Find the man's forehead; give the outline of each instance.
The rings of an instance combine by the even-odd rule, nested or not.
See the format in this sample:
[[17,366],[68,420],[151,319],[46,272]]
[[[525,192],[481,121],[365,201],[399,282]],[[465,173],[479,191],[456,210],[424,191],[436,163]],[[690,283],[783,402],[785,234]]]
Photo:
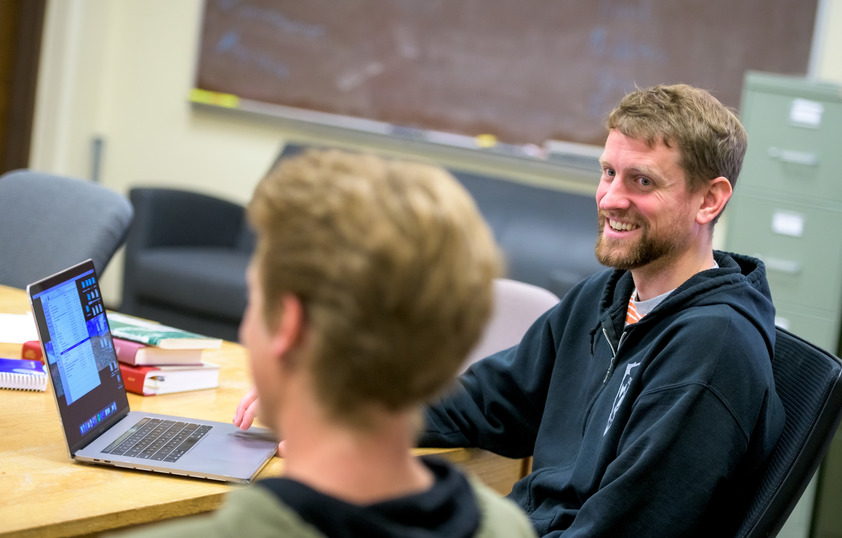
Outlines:
[[602,166],[610,165],[614,167],[620,167],[642,171],[652,171],[675,167],[681,170],[680,161],[680,154],[678,150],[660,141],[651,144],[646,140],[628,136],[616,130],[611,130],[599,160]]
[[619,143],[623,142],[651,149],[663,148],[677,151],[677,147],[672,142],[669,138],[659,134],[652,136],[646,133],[627,133],[617,129],[609,130],[605,145],[606,147],[614,143]]

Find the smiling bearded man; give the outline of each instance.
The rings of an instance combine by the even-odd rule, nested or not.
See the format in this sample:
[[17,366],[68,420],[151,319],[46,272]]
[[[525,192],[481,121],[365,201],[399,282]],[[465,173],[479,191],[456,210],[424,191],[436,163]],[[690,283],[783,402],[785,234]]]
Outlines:
[[453,393],[427,410],[427,428],[421,440],[423,446],[473,446],[513,458],[532,457],[532,473],[514,485],[511,495],[527,512],[538,534],[547,537],[699,537],[733,535],[760,473],[782,430],[785,413],[775,391],[770,359],[775,343],[774,309],[762,261],[747,256],[713,250],[713,228],[733,192],[746,148],[746,134],[735,114],[705,91],[681,84],[637,90],[624,97],[607,119],[608,137],[600,160],[601,176],[596,195],[600,231],[594,253],[608,268],[580,282],[556,305],[535,322],[518,345],[474,363]]

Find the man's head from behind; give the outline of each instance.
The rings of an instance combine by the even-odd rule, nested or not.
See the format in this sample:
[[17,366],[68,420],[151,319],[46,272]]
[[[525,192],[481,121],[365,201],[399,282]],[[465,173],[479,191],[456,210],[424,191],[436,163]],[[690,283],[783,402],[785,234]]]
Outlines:
[[329,150],[314,151],[284,160],[259,183],[249,207],[249,217],[259,237],[252,270],[262,292],[262,321],[272,330],[284,316],[281,298],[292,295],[300,302],[303,322],[301,336],[286,360],[294,368],[307,368],[313,380],[315,397],[335,420],[364,424],[364,409],[371,406],[388,411],[403,411],[419,405],[444,390],[481,333],[492,307],[492,284],[500,269],[500,256],[492,235],[470,196],[453,177],[442,169],[420,164],[386,160],[373,156]]
[[609,130],[616,129],[628,137],[644,141],[651,147],[659,142],[679,150],[681,157],[681,165],[686,173],[689,191],[697,191],[714,178],[725,176],[734,188],[740,172],[747,145],[747,139],[745,131],[735,114],[705,90],[682,84],[668,86],[660,85],[645,89],[639,89],[625,96],[608,117],[605,125]]

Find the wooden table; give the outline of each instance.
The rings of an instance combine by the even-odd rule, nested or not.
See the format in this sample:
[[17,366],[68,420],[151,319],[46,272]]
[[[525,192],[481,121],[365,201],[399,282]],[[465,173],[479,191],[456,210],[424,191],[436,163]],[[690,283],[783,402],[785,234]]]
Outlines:
[[[210,481],[76,463],[69,458],[54,399],[50,388],[45,392],[0,390],[0,536],[77,536],[209,511],[219,507],[226,493],[239,486]],[[128,394],[131,409],[230,422],[240,397],[250,388],[245,350],[236,343],[225,342],[220,350],[205,350],[205,359],[220,364],[220,386],[216,389],[146,397]],[[501,493],[508,493],[514,481],[524,476],[524,461],[504,458],[477,449],[423,449],[417,453],[435,453],[458,464]],[[24,291],[0,285],[0,313],[28,313],[29,309]],[[283,460],[276,457],[260,473],[259,478],[277,475],[282,471]],[[0,357],[20,357],[20,344],[0,344]]]

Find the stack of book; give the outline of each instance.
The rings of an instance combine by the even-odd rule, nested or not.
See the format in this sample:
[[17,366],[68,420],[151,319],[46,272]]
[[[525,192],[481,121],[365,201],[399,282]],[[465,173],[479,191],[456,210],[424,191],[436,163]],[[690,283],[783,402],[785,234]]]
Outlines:
[[213,338],[116,313],[108,312],[108,320],[126,390],[146,396],[213,388],[219,385],[219,366],[203,360],[203,350],[217,348],[223,343],[221,339]]

